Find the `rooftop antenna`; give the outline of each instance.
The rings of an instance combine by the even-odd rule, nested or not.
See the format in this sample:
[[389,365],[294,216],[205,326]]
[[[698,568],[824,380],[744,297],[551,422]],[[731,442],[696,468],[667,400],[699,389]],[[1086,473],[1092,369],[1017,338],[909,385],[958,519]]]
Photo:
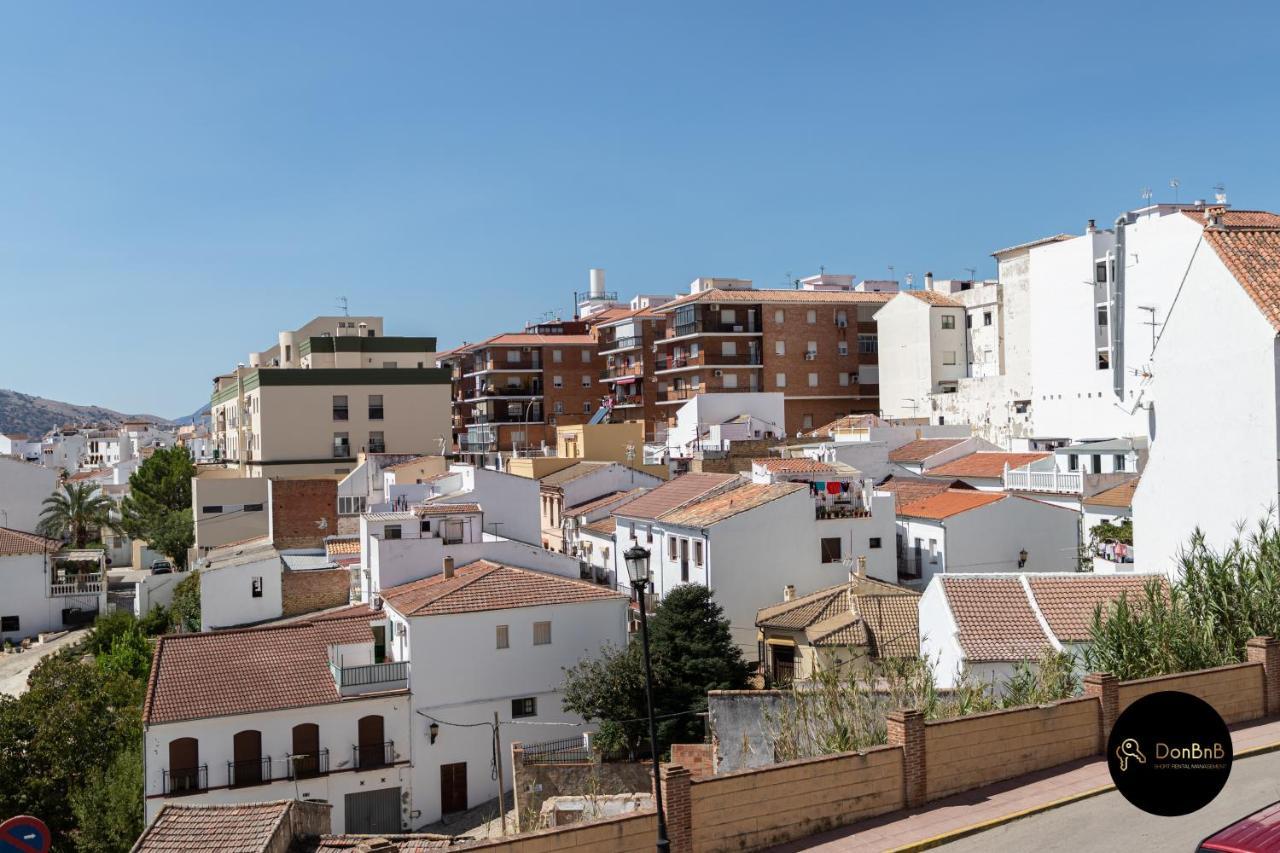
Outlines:
[[1150,316],[1149,320],[1142,323],[1150,326],[1152,331],[1152,351],[1154,351],[1157,339],[1157,328],[1160,324],[1156,321],[1156,313],[1157,309],[1155,306],[1143,305],[1139,305],[1138,308],[1143,311],[1148,312]]
[[894,265],[890,264],[887,268],[889,273],[889,279],[892,281],[896,281],[895,274],[895,269]]
[[912,289],[913,282],[914,278],[912,273],[907,273],[904,277],[906,287],[904,288],[908,290]]
[[1227,196],[1225,187],[1221,181],[1213,186],[1215,193],[1215,203],[1219,205],[1225,205],[1227,202]]
[[1144,201],[1144,206],[1149,206],[1153,195],[1153,190],[1149,187],[1143,187],[1141,191],[1141,196]]
[[348,303],[348,299],[344,295],[337,298],[337,303],[343,312],[343,316],[349,316]]
[[820,275],[825,275],[825,265],[820,265],[819,270],[820,268]]
[[965,270],[969,273],[969,277],[971,282],[976,282],[976,268],[966,267]]
[[1178,204],[1179,195],[1178,191],[1180,186],[1180,181],[1176,176],[1169,181],[1169,186],[1173,189],[1175,197],[1175,205]]

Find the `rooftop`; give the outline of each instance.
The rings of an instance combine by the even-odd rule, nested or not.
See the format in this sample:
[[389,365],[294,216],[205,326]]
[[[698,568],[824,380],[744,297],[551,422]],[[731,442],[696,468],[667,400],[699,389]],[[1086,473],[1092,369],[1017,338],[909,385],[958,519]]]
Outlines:
[[602,508],[610,507],[617,503],[639,496],[647,491],[644,487],[638,487],[633,489],[616,491],[588,501],[566,508],[563,512],[564,517],[573,517],[586,514]]
[[414,507],[413,514],[420,518],[423,517],[468,514],[476,514],[482,512],[481,506],[475,502],[465,503],[433,503],[424,504]]
[[452,614],[612,599],[626,599],[625,595],[594,584],[547,573],[479,560],[455,570],[453,578],[440,574],[384,590],[382,594],[385,603],[404,616],[423,616]]
[[1145,586],[1154,579],[1167,593],[1167,579],[1162,575],[1101,575],[1085,574],[1070,576],[1052,575],[1038,576],[1029,573],[1026,578],[1037,606],[1053,634],[1062,642],[1078,642],[1090,639],[1090,626],[1095,609],[1119,600],[1123,594],[1133,603],[1145,600]]
[[607,537],[612,537],[616,530],[616,518],[612,515],[583,526],[580,531]]
[[885,425],[884,421],[874,414],[849,414],[813,430],[803,433],[803,437],[821,437],[840,432],[845,432],[857,429],[865,429]]
[[1263,315],[1276,330],[1280,331],[1280,215],[1259,211],[1228,210],[1220,215],[1220,226],[1207,225],[1204,232],[1205,238]]
[[918,624],[918,592],[865,577],[854,580],[852,601],[850,601],[851,583],[840,584],[758,611],[757,626],[779,630],[803,631],[808,642],[818,646],[849,645],[870,646],[875,657],[912,657],[919,653]]
[[795,457],[783,458],[772,457],[768,458],[760,458],[752,460],[753,465],[758,465],[772,473],[833,473],[837,470],[833,465],[806,457]]
[[660,518],[664,523],[692,527],[707,527],[800,491],[807,491],[808,487],[800,483],[753,484],[747,483],[732,489],[702,498],[663,514]]
[[949,296],[936,291],[926,290],[908,290],[899,292],[905,295],[911,296],[932,306],[939,307],[964,307],[963,303]]
[[1003,474],[1006,464],[1011,470],[1039,461],[1050,458],[1053,454],[1048,452],[1024,453],[1011,453],[992,451],[979,451],[926,470],[925,474],[929,476],[1000,478]]
[[991,253],[993,257],[999,258],[1002,255],[1025,249],[1029,249],[1048,244],[1073,239],[1075,235],[1061,233],[1056,235],[1041,238],[1020,244],[997,250]]
[[1093,506],[1106,506],[1120,508],[1130,508],[1140,479],[1135,477],[1121,484],[1097,493],[1082,500],[1083,504]]
[[221,853],[258,853],[273,848],[273,842],[278,842],[277,834],[284,829],[283,842],[286,848],[294,835],[288,817],[291,809],[300,808],[329,810],[331,806],[292,800],[277,800],[264,802],[221,805],[170,803],[163,806],[153,822],[145,830],[133,847],[131,853],[188,853],[195,850],[215,850]]
[[559,487],[613,464],[617,463],[602,461],[588,461],[584,460],[573,464],[538,479],[541,485]]
[[936,438],[932,439],[917,439],[901,446],[889,452],[888,457],[890,461],[902,463],[918,463],[938,453],[948,449],[966,440],[962,438]]
[[973,490],[973,487],[959,480],[951,481],[918,477],[892,475],[874,488],[878,491],[892,493],[897,507],[946,492],[950,489]]
[[910,503],[901,504],[897,508],[897,515],[927,519],[940,520],[1004,500],[1011,497],[1001,492],[990,492],[973,490],[949,489],[944,492],[921,498]]
[[13,556],[29,554],[52,553],[63,547],[60,541],[34,534],[3,527],[0,527],[0,556]]
[[660,516],[713,492],[727,487],[740,479],[736,474],[690,473],[673,479],[660,485],[615,511],[616,515],[628,518],[655,520]]
[[698,302],[713,303],[772,303],[779,304],[792,303],[815,304],[858,304],[883,305],[896,294],[892,293],[850,291],[816,291],[792,289],[728,289],[712,288],[676,299],[659,307],[657,311],[666,312],[679,306]]

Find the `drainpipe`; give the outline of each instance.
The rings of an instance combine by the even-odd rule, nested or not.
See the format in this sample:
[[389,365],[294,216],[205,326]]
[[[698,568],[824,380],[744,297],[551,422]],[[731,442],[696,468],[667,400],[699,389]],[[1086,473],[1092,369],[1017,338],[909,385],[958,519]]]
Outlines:
[[1113,388],[1118,399],[1123,401],[1125,381],[1124,358],[1124,328],[1125,268],[1127,255],[1125,237],[1126,216],[1122,215],[1116,219],[1115,226],[1114,272],[1109,302],[1109,332],[1111,344],[1111,365],[1113,376]]

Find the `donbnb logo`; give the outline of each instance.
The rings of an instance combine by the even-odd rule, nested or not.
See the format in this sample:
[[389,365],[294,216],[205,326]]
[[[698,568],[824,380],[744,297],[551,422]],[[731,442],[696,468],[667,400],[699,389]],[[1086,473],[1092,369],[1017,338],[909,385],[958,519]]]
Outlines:
[[1129,760],[1133,759],[1142,764],[1146,764],[1146,758],[1141,751],[1138,741],[1133,738],[1125,738],[1116,749],[1116,755],[1119,762],[1119,767],[1121,772],[1127,772]]

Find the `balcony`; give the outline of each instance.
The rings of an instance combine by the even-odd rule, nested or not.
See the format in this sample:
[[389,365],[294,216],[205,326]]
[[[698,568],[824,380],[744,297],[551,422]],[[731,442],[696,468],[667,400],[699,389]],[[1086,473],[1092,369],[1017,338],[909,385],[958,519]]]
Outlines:
[[668,334],[667,340],[701,334],[761,334],[760,323],[758,319],[749,320],[744,317],[741,321],[733,323],[727,323],[714,319],[699,319],[692,322],[680,323],[672,326]]
[[643,339],[638,336],[617,337],[615,340],[602,342],[600,350],[601,354],[611,352],[638,348],[643,345]]
[[818,503],[815,506],[815,519],[820,520],[855,519],[872,517],[872,513],[860,505],[849,503],[826,504]]
[[67,575],[64,582],[50,584],[50,596],[54,597],[63,596],[98,595],[104,590],[103,576],[99,573],[91,574]]
[[518,360],[498,359],[490,358],[476,361],[472,363],[463,376],[472,376],[489,372],[524,371],[536,371],[542,369],[540,354],[524,354]]
[[1055,470],[1038,471],[1025,468],[1011,470],[1006,466],[1003,476],[1003,485],[1006,490],[1042,492],[1060,494],[1083,494],[1083,474],[1079,472],[1059,472]]
[[755,392],[759,390],[759,386],[749,384],[736,387],[725,387],[716,381],[695,386],[669,387],[663,392],[659,392],[657,403],[683,402],[692,399],[701,393],[720,393]]
[[361,770],[389,766],[394,763],[394,750],[392,740],[381,743],[353,745],[353,767],[357,770]]
[[255,759],[227,762],[228,782],[229,787],[244,787],[269,783],[272,779],[271,768],[271,760],[269,755]]
[[409,671],[409,662],[403,661],[351,666],[346,666],[330,661],[330,669],[336,685],[342,695],[353,695],[363,693],[407,688]]
[[709,352],[703,348],[697,356],[659,356],[655,362],[655,372],[672,371],[704,367],[714,368],[719,367],[748,366],[753,367],[762,365],[762,355],[758,352],[728,354]]
[[525,411],[515,414],[509,412],[492,414],[482,411],[474,412],[471,420],[471,424],[498,424],[509,423],[513,424],[532,423],[542,423],[542,411],[539,406],[534,406]]
[[638,378],[642,377],[644,372],[644,366],[642,362],[637,362],[633,364],[620,364],[611,366],[600,372],[599,377],[600,381],[608,381],[623,378],[633,377]]
[[291,754],[287,757],[288,765],[288,778],[292,780],[312,778],[328,774],[329,770],[329,752],[326,747],[317,753],[303,754]]
[[200,793],[207,790],[207,764],[202,764],[197,767],[162,771],[164,796],[182,796]]
[[475,389],[472,397],[464,397],[463,402],[471,402],[483,400],[489,398],[517,397],[524,398],[540,397],[543,393],[543,386],[539,383],[529,383],[531,384],[491,386]]

